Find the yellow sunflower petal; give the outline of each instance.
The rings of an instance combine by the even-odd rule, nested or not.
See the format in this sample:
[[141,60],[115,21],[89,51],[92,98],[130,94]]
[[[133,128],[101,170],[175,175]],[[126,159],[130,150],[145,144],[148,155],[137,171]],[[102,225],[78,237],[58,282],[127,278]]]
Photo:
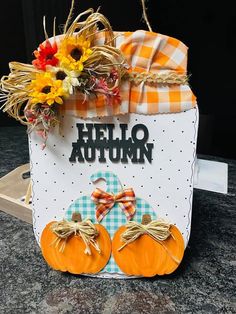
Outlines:
[[47,102],[47,103],[50,107],[55,101],[52,99],[48,99]]
[[56,97],[55,100],[58,104],[63,104],[63,100],[59,97]]

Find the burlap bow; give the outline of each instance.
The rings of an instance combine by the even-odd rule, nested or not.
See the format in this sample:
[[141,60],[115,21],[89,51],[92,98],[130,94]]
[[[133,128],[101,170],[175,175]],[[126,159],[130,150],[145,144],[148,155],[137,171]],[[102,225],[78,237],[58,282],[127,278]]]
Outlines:
[[92,201],[94,201],[97,206],[96,207],[96,217],[98,222],[102,221],[102,220],[108,213],[117,202],[126,216],[127,220],[129,220],[134,216],[135,212],[135,205],[134,207],[135,199],[135,194],[132,188],[125,189],[121,191],[117,194],[116,195],[104,191],[99,188],[96,188],[94,192],[92,193],[91,197]]

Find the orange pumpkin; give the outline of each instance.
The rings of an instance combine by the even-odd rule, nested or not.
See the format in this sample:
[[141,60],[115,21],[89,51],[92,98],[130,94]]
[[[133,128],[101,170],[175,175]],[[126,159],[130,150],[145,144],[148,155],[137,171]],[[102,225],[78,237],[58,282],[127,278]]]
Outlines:
[[52,231],[52,227],[56,222],[50,222],[44,229],[41,236],[41,248],[43,256],[46,261],[53,269],[63,271],[63,272],[67,271],[74,274],[80,274],[84,273],[93,274],[97,273],[103,269],[106,265],[110,258],[111,252],[111,242],[109,234],[105,228],[101,225],[95,224],[98,234],[96,241],[100,248],[100,253],[92,246],[90,244],[91,255],[85,253],[85,244],[82,238],[78,235],[73,235],[68,238],[65,243],[64,250],[60,252],[60,245],[56,246],[55,243],[57,239],[58,241],[58,236]]
[[177,260],[181,262],[183,258],[184,254],[184,241],[181,233],[177,227],[173,225],[170,227],[170,231],[172,236],[168,237],[169,238],[164,241],[163,240],[163,244],[168,250],[168,252],[166,252],[166,259],[165,264],[163,268],[163,274],[170,274],[175,271],[178,267],[179,265],[180,264],[175,261]]
[[[112,245],[112,252],[116,263],[125,274],[130,275],[150,277],[157,275],[169,274],[175,270],[179,265],[178,261],[182,260],[184,252],[184,241],[182,236],[177,227],[171,225],[169,230],[171,234],[165,241],[157,241],[155,240],[147,234],[142,235],[132,242],[128,243],[125,245],[121,238],[122,234],[127,230],[127,226],[123,226],[118,229],[113,238]],[[149,215],[144,215],[142,224],[148,224],[151,220]]]

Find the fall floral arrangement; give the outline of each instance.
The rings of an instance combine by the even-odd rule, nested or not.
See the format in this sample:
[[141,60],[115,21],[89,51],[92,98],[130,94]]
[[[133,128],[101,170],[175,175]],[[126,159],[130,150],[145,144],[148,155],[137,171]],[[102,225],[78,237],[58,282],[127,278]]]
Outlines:
[[[63,30],[63,34],[56,36],[55,18],[53,28],[53,35],[50,39],[46,30],[46,23],[44,18],[44,26],[45,40],[34,53],[35,59],[29,64],[14,62],[9,62],[10,74],[2,77],[0,83],[0,102],[4,102],[1,109],[22,123],[28,126],[28,132],[35,130],[43,139],[42,147],[45,147],[49,132],[52,128],[60,123],[60,111],[65,111],[69,108],[67,98],[76,99],[76,105],[80,111],[84,106],[89,111],[93,102],[97,107],[101,106],[116,108],[121,104],[121,90],[123,97],[122,81],[127,80],[133,85],[145,84],[154,87],[165,85],[171,86],[176,85],[187,85],[188,77],[185,72],[179,72],[174,69],[163,67],[164,71],[153,71],[145,70],[140,72],[128,65],[120,49],[116,48],[115,37],[109,22],[102,14],[91,9],[81,13],[71,22],[74,8],[74,0],[72,0],[71,9]],[[144,0],[142,0],[143,13],[150,32],[152,31],[146,15]],[[139,57],[147,59],[145,50]],[[84,15],[88,17],[83,19]],[[167,54],[171,53],[171,49]]]
[[[110,107],[114,102],[121,102],[120,95],[120,89],[121,79],[127,71],[125,60],[120,50],[115,48],[115,38],[111,27],[108,20],[100,13],[90,9],[78,15],[71,24],[72,9],[70,13],[61,36],[55,36],[55,20],[54,23],[54,32],[53,37],[49,39],[44,25],[44,30],[46,39],[34,53],[35,58],[32,62],[32,65],[15,62],[9,63],[10,74],[1,78],[1,89],[0,100],[4,101],[3,110],[24,124],[29,125],[29,132],[35,129],[44,141],[43,146],[44,148],[50,129],[54,126],[59,123],[59,112],[62,106],[65,105],[65,100],[73,94],[80,93],[85,101],[90,97],[96,97],[99,93],[104,95],[107,103]],[[96,40],[100,32],[105,33],[105,42],[101,45],[96,45]],[[80,20],[85,15],[89,16],[83,21]],[[98,24],[103,26],[99,29]]]

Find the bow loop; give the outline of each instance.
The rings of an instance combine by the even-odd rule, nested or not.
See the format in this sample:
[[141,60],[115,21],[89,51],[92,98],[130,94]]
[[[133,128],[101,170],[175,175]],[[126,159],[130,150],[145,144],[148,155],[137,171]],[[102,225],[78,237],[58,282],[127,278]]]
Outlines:
[[117,202],[126,216],[127,220],[129,220],[134,216],[135,212],[135,194],[132,188],[125,189],[116,194],[117,195],[110,193],[104,191],[99,188],[96,188],[94,192],[93,192],[91,196],[92,202],[93,200],[96,205],[96,217],[99,222],[103,221],[102,220],[109,212],[115,204]]
[[149,236],[155,241],[162,245],[163,247],[166,251],[169,256],[178,264],[180,264],[180,260],[175,257],[172,253],[166,246],[164,241],[168,239],[171,236],[174,240],[174,237],[171,232],[170,230],[171,226],[171,224],[163,219],[156,220],[152,221],[150,215],[144,215],[143,220],[141,224],[137,222],[133,221],[129,221],[126,225],[126,230],[121,236],[121,240],[124,244],[117,250],[120,251],[125,247],[136,240],[143,235],[147,235]]
[[52,245],[54,243],[57,248],[59,245],[59,251],[62,252],[64,251],[66,244],[67,241],[72,235],[81,237],[85,245],[85,248],[84,253],[90,255],[91,255],[91,251],[90,246],[91,244],[98,252],[100,255],[101,251],[98,243],[96,240],[99,234],[98,230],[97,230],[95,225],[88,219],[81,221],[70,221],[64,220],[57,222],[54,223],[51,227],[52,232],[58,237],[53,241]]

